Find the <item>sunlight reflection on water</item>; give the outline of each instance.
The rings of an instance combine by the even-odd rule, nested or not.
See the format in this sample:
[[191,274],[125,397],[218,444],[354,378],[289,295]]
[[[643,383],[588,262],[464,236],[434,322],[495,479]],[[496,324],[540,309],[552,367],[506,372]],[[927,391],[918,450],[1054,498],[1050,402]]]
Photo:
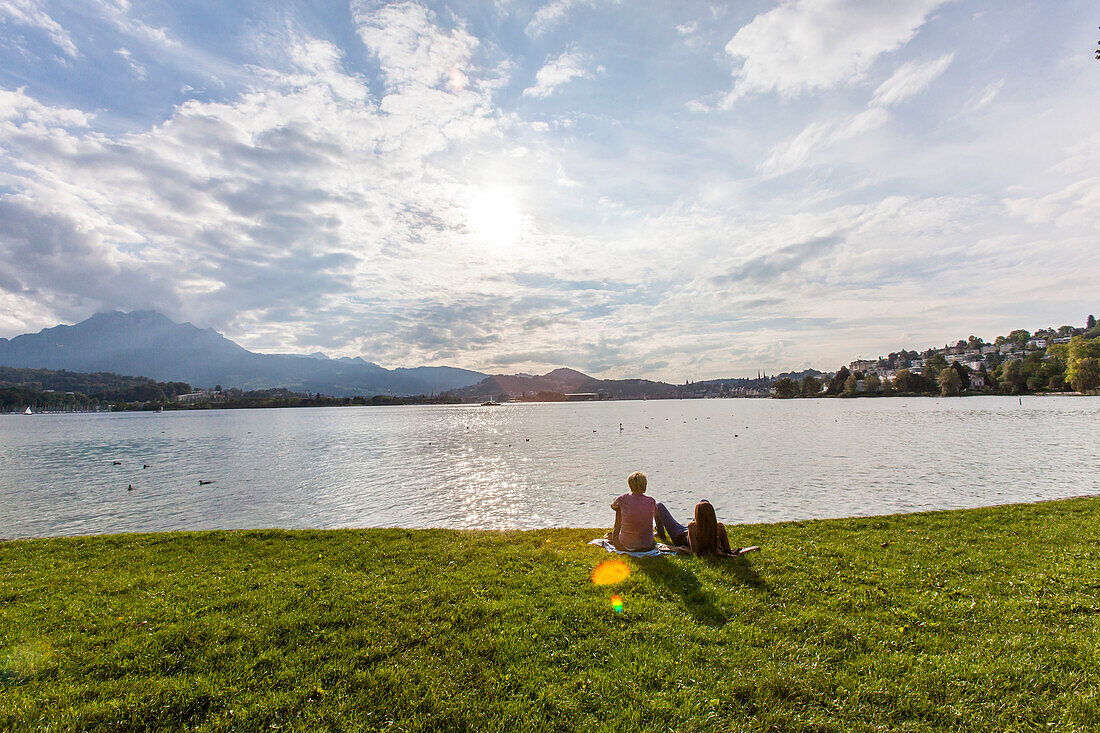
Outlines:
[[497,528],[610,525],[610,500],[626,490],[625,477],[636,469],[649,474],[649,493],[684,519],[699,497],[714,501],[722,520],[732,523],[860,515],[982,505],[1098,493],[1094,437],[1100,424],[1100,399],[1066,397],[984,398],[781,401],[767,400],[706,400],[476,406],[343,408],[0,417],[0,537],[213,528],[375,526]]

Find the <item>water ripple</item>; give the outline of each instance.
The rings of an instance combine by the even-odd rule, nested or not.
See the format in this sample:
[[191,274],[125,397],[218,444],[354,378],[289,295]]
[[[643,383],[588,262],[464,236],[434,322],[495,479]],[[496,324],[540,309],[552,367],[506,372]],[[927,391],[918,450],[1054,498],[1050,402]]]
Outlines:
[[1100,491],[1093,438],[1100,422],[1100,401],[1089,397],[1005,398],[780,401],[760,400],[704,400],[521,405],[218,411],[0,417],[0,537],[215,528],[404,526],[502,529],[556,526],[607,526],[611,520],[609,501],[626,490],[625,477],[635,469],[648,472],[651,494],[685,517],[699,497],[714,501],[722,519],[733,523],[877,514],[1063,497]]

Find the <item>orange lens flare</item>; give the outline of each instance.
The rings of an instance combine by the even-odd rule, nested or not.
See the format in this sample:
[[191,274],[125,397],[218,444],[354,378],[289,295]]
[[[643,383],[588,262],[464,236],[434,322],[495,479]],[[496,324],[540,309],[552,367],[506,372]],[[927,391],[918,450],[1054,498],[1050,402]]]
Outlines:
[[612,585],[620,582],[626,579],[630,573],[630,569],[623,561],[616,559],[611,559],[603,562],[598,565],[593,569],[591,577],[592,582],[597,585]]

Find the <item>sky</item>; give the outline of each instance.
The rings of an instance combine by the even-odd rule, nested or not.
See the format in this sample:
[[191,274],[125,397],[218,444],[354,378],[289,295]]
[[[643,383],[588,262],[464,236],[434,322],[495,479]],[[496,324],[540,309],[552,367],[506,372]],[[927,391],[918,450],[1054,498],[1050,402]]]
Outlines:
[[174,319],[216,329],[251,350],[360,356],[388,367],[444,364],[492,372],[539,372],[565,365],[602,378],[644,377],[675,382],[808,368],[832,370],[852,359],[1041,327],[1083,323],[1100,305],[1100,66],[1095,58],[1100,12],[1095,1],[792,0],[727,2],[592,0],[445,2],[172,2],[0,0],[0,336],[10,337],[108,310],[155,309]]

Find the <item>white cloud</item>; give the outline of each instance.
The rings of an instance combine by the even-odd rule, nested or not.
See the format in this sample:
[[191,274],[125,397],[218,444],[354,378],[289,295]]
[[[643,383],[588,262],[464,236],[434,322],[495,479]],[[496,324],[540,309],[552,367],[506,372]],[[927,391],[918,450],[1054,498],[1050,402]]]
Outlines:
[[1081,142],[1066,147],[1064,159],[1049,169],[1058,175],[1040,183],[1036,181],[1031,185],[1032,195],[1006,198],[1003,203],[1010,214],[1021,218],[1031,224],[1051,224],[1063,228],[1100,229],[1100,177],[1095,174],[1100,165],[1100,133],[1096,133]]
[[838,144],[858,137],[883,126],[890,118],[889,113],[881,107],[872,107],[860,113],[834,122],[817,121],[812,123],[796,136],[775,146],[763,163],[758,166],[758,170],[766,176],[776,176],[791,172],[804,166],[814,158],[829,150]]
[[[576,7],[595,7],[599,0],[552,0],[538,9],[532,19],[525,28],[525,33],[529,36],[534,38],[539,36],[566,21],[568,17]],[[622,0],[609,0],[614,4],[622,3]]]
[[814,121],[794,137],[773,146],[768,156],[756,169],[765,176],[777,176],[797,170],[824,156],[842,143],[855,139],[884,126],[891,118],[886,108],[897,104],[919,93],[946,70],[952,62],[955,54],[947,54],[927,62],[907,62],[898,67],[890,77],[875,89],[868,108],[858,113],[830,121]]
[[747,94],[773,92],[789,97],[859,82],[879,56],[901,47],[914,37],[932,11],[946,0],[902,0],[886,3],[875,0],[785,0],[775,8],[759,15],[735,34],[726,47],[726,54],[740,62],[734,87],[723,104],[728,107]]
[[414,83],[433,88],[465,78],[471,64],[471,57],[479,41],[461,28],[443,32],[437,25],[434,13],[415,3],[407,2],[390,5],[371,0],[352,0],[351,12],[360,37],[381,62],[387,82],[392,86]]
[[925,63],[913,62],[906,62],[895,71],[893,75],[876,88],[872,100],[872,105],[889,106],[897,104],[921,92],[948,68],[953,60],[954,54],[950,53]]
[[5,16],[11,21],[21,25],[37,28],[45,32],[54,44],[60,48],[67,55],[74,58],[80,55],[77,48],[68,32],[33,0],[0,0],[0,17]]
[[147,75],[147,71],[144,66],[141,65],[134,61],[132,53],[127,48],[120,48],[115,51],[115,54],[123,58],[128,64],[132,71],[138,79],[145,79]]
[[166,28],[154,28],[133,15],[130,0],[95,0],[102,14],[119,31],[138,39],[166,47],[174,47],[179,45],[177,41],[170,36]]
[[13,91],[0,88],[0,127],[8,135],[14,134],[17,130],[32,128],[42,134],[46,134],[50,127],[76,128],[87,127],[91,116],[79,110],[54,107],[42,104],[26,94],[24,87]]
[[592,72],[588,68],[591,63],[591,58],[574,47],[551,59],[536,73],[536,84],[523,90],[523,95],[539,98],[544,98],[550,95],[559,87],[576,78],[588,78],[592,76]]
[[572,9],[577,6],[590,5],[594,4],[594,0],[553,0],[537,10],[533,18],[526,27],[525,32],[530,36],[538,36],[565,20]]
[[994,101],[1003,89],[1005,85],[1005,79],[1000,79],[989,84],[967,104],[967,111],[971,112],[975,112],[984,108]]

